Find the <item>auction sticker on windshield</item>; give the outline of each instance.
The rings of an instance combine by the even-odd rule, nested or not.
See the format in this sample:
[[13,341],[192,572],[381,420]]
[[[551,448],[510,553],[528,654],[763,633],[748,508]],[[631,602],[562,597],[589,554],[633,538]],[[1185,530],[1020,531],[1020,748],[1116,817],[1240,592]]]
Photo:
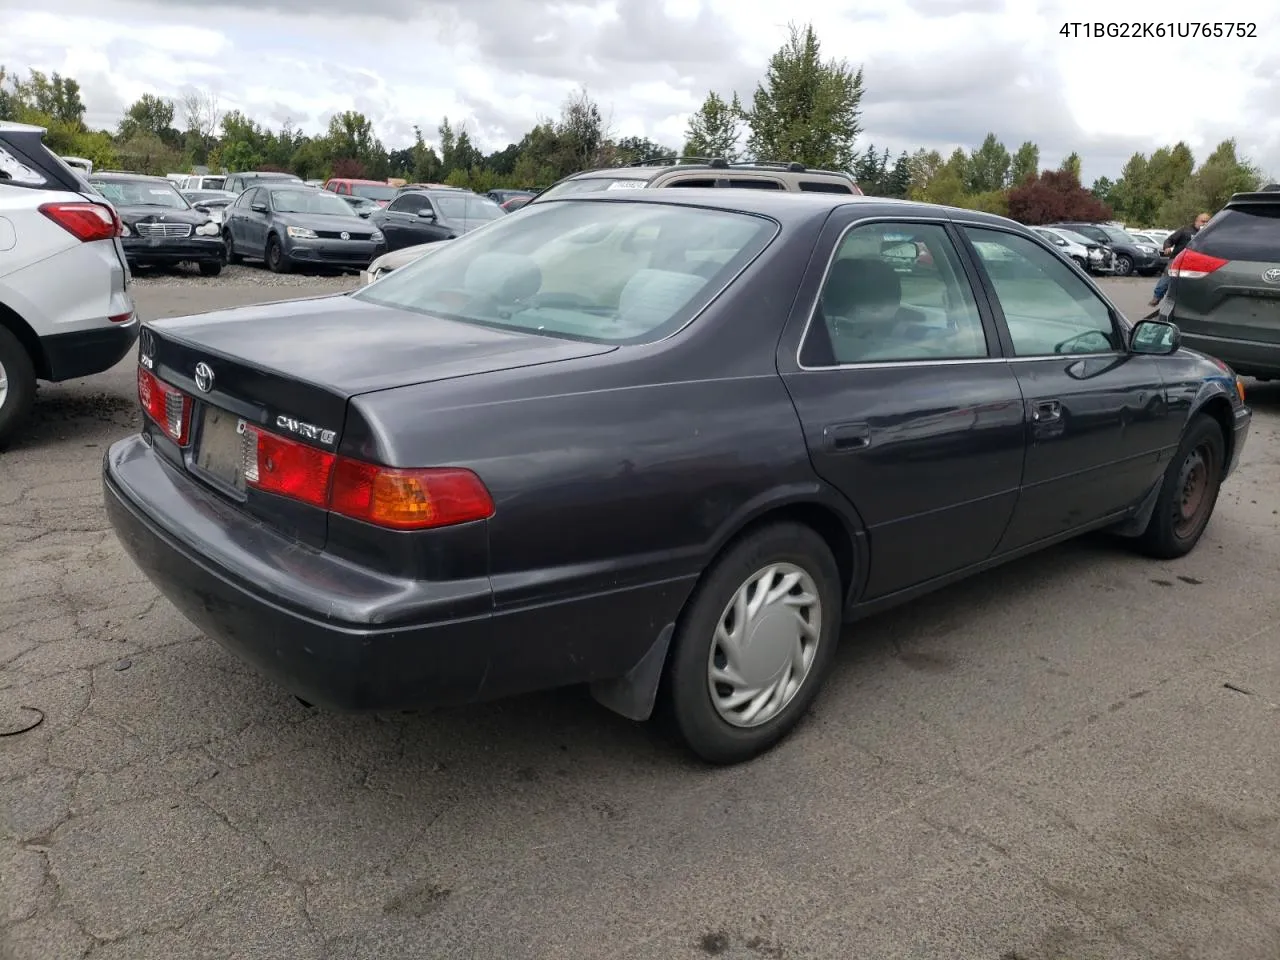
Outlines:
[[635,189],[643,189],[648,181],[638,180],[616,180],[605,189],[610,190]]

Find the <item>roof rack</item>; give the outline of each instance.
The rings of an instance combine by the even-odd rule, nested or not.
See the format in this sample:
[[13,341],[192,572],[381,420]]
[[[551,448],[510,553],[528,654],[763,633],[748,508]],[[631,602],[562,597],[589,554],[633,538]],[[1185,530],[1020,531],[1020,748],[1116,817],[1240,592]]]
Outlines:
[[807,168],[802,164],[792,161],[753,160],[736,162],[730,165],[736,167],[751,167],[777,169],[798,173],[807,172]]
[[727,168],[730,164],[722,157],[713,158],[694,156],[661,157],[656,156],[642,159],[638,161],[625,162],[621,165],[640,166],[678,165],[683,162],[706,165],[715,168]]

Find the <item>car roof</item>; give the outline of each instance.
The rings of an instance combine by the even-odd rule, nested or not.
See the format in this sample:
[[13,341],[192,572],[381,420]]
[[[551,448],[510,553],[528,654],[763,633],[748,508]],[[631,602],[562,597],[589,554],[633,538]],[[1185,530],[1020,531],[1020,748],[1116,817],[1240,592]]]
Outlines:
[[324,191],[319,188],[308,185],[301,181],[292,181],[260,184],[258,188],[270,191],[280,189],[287,189],[296,190],[301,189],[310,190],[318,192],[331,192],[329,191]]
[[45,127],[11,121],[0,121],[0,133],[38,133],[43,134],[47,132]]
[[545,200],[544,204],[585,202],[598,203],[621,202],[687,206],[763,215],[787,225],[806,222],[816,217],[824,217],[837,208],[855,206],[864,209],[866,217],[938,217],[1006,227],[1012,226],[1025,230],[1024,226],[1008,218],[977,211],[913,201],[867,196],[815,192],[771,191],[725,188],[683,188],[676,190],[638,190],[579,194]]
[[119,171],[105,172],[100,173],[96,171],[87,176],[91,182],[97,180],[143,181],[164,183],[173,185],[173,181],[166,177],[131,173]]

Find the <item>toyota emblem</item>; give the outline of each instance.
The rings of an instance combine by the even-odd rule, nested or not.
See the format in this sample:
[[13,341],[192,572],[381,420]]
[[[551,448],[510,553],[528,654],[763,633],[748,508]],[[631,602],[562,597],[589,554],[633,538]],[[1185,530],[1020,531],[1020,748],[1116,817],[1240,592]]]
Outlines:
[[194,375],[195,384],[200,391],[207,393],[212,389],[214,382],[214,374],[210,366],[206,363],[202,361],[197,364],[195,368]]
[[1262,278],[1265,282],[1272,283],[1280,283],[1280,268],[1272,268],[1267,270],[1262,274]]
[[350,240],[350,232],[342,231],[339,238],[345,241]]

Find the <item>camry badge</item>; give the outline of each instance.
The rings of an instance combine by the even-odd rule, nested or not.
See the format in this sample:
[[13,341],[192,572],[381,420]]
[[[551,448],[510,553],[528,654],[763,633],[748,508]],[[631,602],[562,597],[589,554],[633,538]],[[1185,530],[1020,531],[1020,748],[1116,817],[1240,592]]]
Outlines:
[[154,365],[155,343],[153,332],[148,328],[144,327],[140,332],[139,339],[139,361],[141,365],[148,369],[152,369]]
[[202,361],[196,365],[194,373],[195,384],[200,391],[207,393],[211,390],[214,384],[214,373],[210,366],[206,363]]
[[1267,270],[1262,274],[1262,278],[1265,282],[1272,283],[1280,283],[1280,268],[1272,268]]
[[346,231],[342,231],[339,238],[345,241],[350,240],[350,233]]
[[336,440],[336,434],[334,430],[324,428],[283,415],[278,415],[275,422],[277,427],[308,439],[315,440],[325,445],[333,445]]

